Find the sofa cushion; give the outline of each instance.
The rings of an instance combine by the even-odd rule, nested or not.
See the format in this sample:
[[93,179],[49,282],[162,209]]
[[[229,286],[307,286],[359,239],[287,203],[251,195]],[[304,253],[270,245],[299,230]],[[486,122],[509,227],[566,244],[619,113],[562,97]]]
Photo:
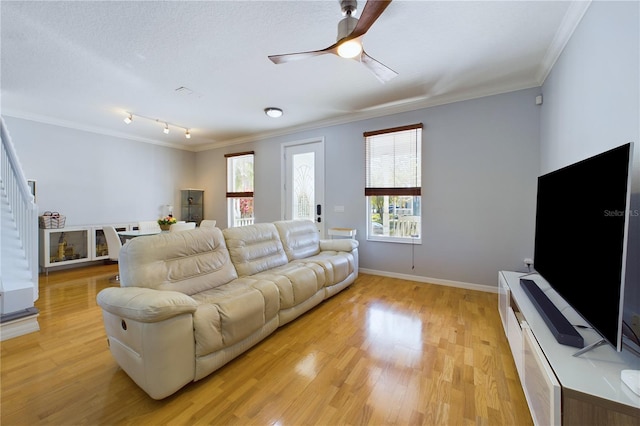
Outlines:
[[350,274],[354,272],[355,266],[353,254],[344,252],[324,251],[316,255],[297,261],[298,262],[303,262],[306,264],[313,263],[319,265],[324,269],[325,275],[325,286],[330,286],[344,281]]
[[282,244],[289,261],[305,258],[318,254],[320,251],[320,241],[318,228],[314,222],[307,220],[289,220],[273,222],[278,230]]
[[263,281],[250,278],[240,278],[229,283],[197,294],[192,297],[198,305],[194,318],[194,326],[196,345],[196,356],[203,356],[234,344],[238,342],[259,330],[270,320],[277,317],[280,305],[278,291],[274,283],[269,281]]
[[240,277],[250,276],[279,266],[286,265],[288,261],[287,256],[284,250],[276,227],[271,223],[263,223],[246,226],[228,228],[223,231],[231,260],[235,266],[237,272]]
[[231,262],[224,238],[219,228],[200,229],[140,237],[131,240],[124,244],[119,254],[119,268],[122,287],[146,287],[161,290],[170,290],[192,295],[227,283],[238,277],[236,271]]
[[325,286],[325,273],[319,265],[299,263],[295,263],[291,263],[278,267],[254,275],[251,277],[270,281],[276,284],[279,291],[280,305],[281,310],[290,308],[300,304],[311,298],[320,290]]

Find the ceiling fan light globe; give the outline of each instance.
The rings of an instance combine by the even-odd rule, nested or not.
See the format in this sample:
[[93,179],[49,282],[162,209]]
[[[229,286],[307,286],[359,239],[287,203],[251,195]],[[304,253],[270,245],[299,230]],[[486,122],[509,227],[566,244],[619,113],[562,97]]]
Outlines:
[[359,55],[360,55],[363,49],[361,44],[355,40],[351,40],[346,42],[339,45],[337,51],[339,56],[345,58],[349,59],[354,58]]

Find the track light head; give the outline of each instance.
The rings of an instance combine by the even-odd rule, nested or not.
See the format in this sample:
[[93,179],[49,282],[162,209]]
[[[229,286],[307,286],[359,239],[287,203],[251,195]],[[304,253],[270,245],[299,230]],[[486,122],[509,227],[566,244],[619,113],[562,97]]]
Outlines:
[[169,123],[165,123],[165,126],[163,131],[165,134],[169,134],[170,130],[168,124]]
[[124,121],[126,124],[130,124],[133,120],[133,116],[130,112],[127,117],[124,120]]
[[191,137],[191,135],[189,129],[186,129],[185,132],[185,137],[186,139],[190,139]]

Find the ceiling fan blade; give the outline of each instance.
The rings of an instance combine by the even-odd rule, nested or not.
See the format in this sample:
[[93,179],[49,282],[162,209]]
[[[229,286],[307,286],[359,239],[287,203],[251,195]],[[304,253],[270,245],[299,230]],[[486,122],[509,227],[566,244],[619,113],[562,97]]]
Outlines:
[[368,68],[376,77],[380,82],[385,83],[398,75],[398,73],[376,60],[370,56],[363,50],[362,54],[360,56],[360,62]]
[[337,43],[333,45],[321,50],[295,53],[267,56],[274,64],[278,64],[290,62],[309,58],[330,53],[337,54]]
[[351,39],[359,37],[365,34],[389,5],[392,0],[367,0],[365,6],[358,19],[358,23],[352,32],[344,39]]
[[[322,50],[267,56],[275,64],[280,64],[309,58],[330,53],[338,55],[338,46],[348,41],[362,37],[376,21],[384,11],[388,7],[392,0],[367,0],[364,8],[353,31],[348,35],[339,40],[334,44]],[[384,83],[397,75],[397,73],[369,56],[363,50],[359,58],[360,61],[372,71],[380,81]]]

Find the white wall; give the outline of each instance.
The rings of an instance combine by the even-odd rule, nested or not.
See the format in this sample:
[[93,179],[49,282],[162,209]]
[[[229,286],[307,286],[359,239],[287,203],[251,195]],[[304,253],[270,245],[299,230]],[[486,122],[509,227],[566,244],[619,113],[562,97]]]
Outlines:
[[635,143],[634,150],[631,215],[626,280],[626,298],[625,318],[633,311],[640,313],[640,2],[593,2],[544,84],[542,89],[544,100],[541,111],[540,139],[541,171],[545,173],[631,141]]
[[[206,216],[217,220],[222,228],[226,222],[225,197],[225,153],[255,150],[255,206],[257,222],[280,220],[280,148],[282,143],[325,137],[325,222],[327,227],[357,227],[360,244],[360,268],[490,286],[496,286],[498,269],[524,269],[523,258],[532,256],[535,207],[535,189],[539,157],[539,107],[535,105],[535,96],[539,94],[539,88],[520,91],[325,128],[197,153],[196,163],[198,185],[212,195],[205,201]],[[366,229],[364,186],[364,145],[363,132],[409,124],[423,122],[423,244],[417,246],[365,241]],[[335,213],[333,206],[345,206],[344,213]]]
[[45,211],[57,211],[67,216],[67,226],[80,225],[136,222],[140,220],[154,220],[164,213],[162,207],[173,202],[174,212],[179,213],[180,188],[195,186],[195,153],[139,142],[5,116],[5,120],[27,179],[35,179],[37,183],[37,202],[40,215]]

